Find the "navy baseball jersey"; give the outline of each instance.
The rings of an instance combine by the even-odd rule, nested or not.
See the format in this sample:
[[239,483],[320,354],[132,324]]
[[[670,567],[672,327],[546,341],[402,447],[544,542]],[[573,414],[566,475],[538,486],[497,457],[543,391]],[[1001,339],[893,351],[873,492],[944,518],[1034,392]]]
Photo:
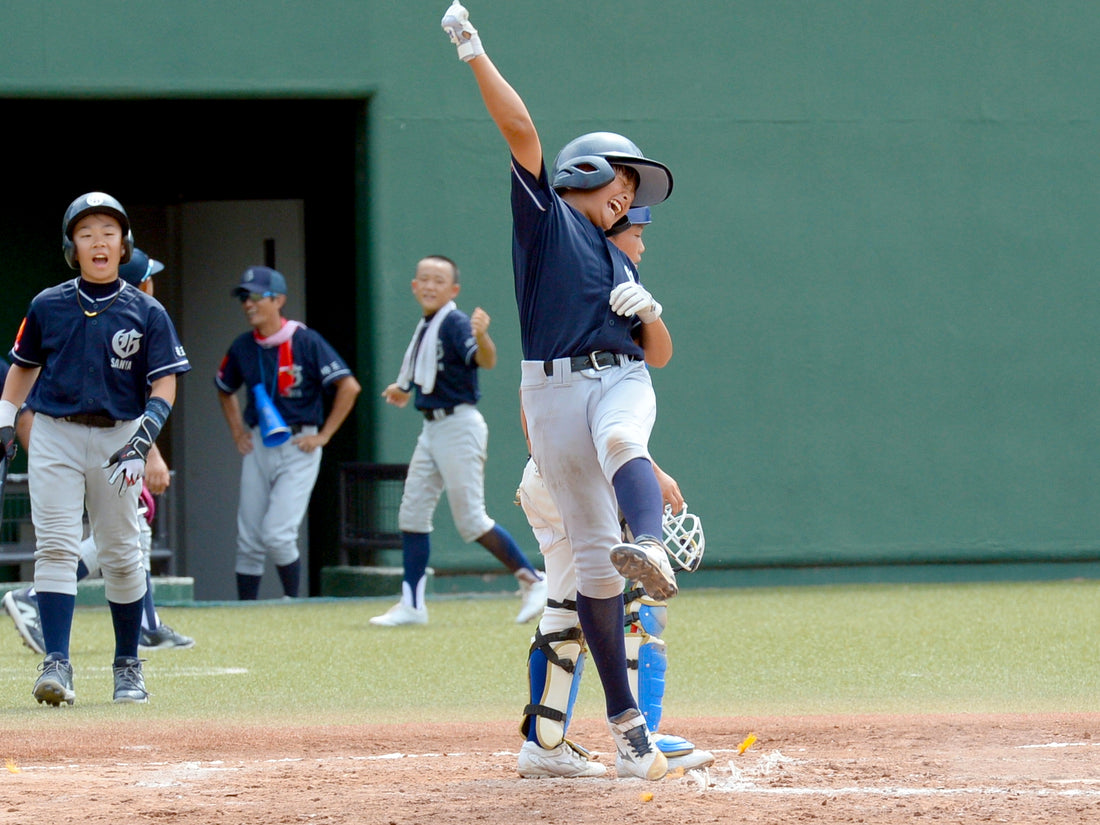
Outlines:
[[292,379],[283,389],[278,386],[280,346],[260,347],[251,331],[242,334],[233,341],[217,372],[214,383],[223,392],[233,394],[243,385],[249,387],[248,400],[243,416],[246,425],[254,428],[258,423],[258,415],[251,390],[257,383],[264,386],[287,425],[323,425],[325,415],[323,393],[336,380],[351,375],[351,371],[343,360],[322,336],[309,328],[303,326],[298,328],[290,339],[292,358],[289,368]]
[[607,240],[602,230],[568,204],[551,188],[544,165],[537,180],[512,158],[513,263],[516,297],[519,312],[523,355],[526,360],[547,360],[604,350],[644,358],[644,351],[630,335],[631,320],[614,314],[607,299],[614,286],[629,280],[639,281],[635,267],[621,250]]
[[121,280],[106,285],[89,283],[77,278],[42,291],[32,301],[9,357],[14,364],[27,368],[42,368],[27,401],[28,408],[56,418],[79,414],[101,414],[120,421],[137,419],[144,413],[150,383],[163,376],[184,373],[192,368],[167,312],[157,300]]
[[453,407],[460,404],[476,404],[480,397],[478,382],[478,369],[475,359],[478,349],[472,330],[469,316],[456,309],[449,312],[440,324],[436,357],[437,369],[433,391],[429,394],[424,394],[420,385],[415,384],[415,408],[423,410]]

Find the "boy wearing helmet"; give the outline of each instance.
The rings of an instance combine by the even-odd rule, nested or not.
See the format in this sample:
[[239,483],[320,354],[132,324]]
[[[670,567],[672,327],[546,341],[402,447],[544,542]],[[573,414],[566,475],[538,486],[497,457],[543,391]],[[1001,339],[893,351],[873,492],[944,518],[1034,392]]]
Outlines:
[[113,699],[117,704],[148,701],[138,649],[145,582],[137,506],[146,459],[175,402],[177,376],[191,367],[167,312],[157,301],[119,280],[119,267],[133,255],[133,239],[127,214],[115,197],[94,191],[75,199],[64,215],[62,244],[65,260],[81,275],[38,294],[32,301],[9,356],[12,366],[0,400],[0,444],[9,458],[15,455],[15,415],[24,402],[36,415],[28,459],[28,479],[36,541],[35,582],[46,654],[32,693],[39,702],[55,706],[75,701],[69,646],[85,507],[97,545],[115,634]]
[[[515,501],[522,507],[544,558],[548,587],[548,603],[531,644],[527,663],[530,703],[525,707],[521,731],[527,737],[520,751],[517,770],[525,778],[602,776],[607,768],[590,758],[589,752],[566,737],[586,653],[583,634],[579,632],[576,608],[576,578],[568,541],[561,518],[532,457],[525,468]],[[714,756],[681,737],[657,732],[662,714],[667,659],[662,635],[666,625],[666,602],[650,598],[646,591],[627,582],[624,625],[631,688],[658,747],[668,760],[670,769],[690,770],[712,765]],[[605,234],[637,267],[645,250],[641,234],[651,222],[650,207],[634,207]],[[699,521],[686,513],[686,504],[676,481],[652,462],[666,508],[666,520],[675,520],[674,513]],[[671,344],[666,333],[645,347],[647,364],[661,367],[671,358]],[[701,527],[698,540],[693,536],[688,548],[699,557],[677,562],[686,569],[695,569],[702,556]],[[635,332],[643,333],[657,325],[638,325]]]
[[[669,769],[630,690],[622,625],[624,576],[640,582],[651,596],[664,600],[678,591],[662,542],[662,499],[647,447],[657,408],[642,346],[630,332],[635,319],[648,327],[659,322],[661,307],[641,284],[632,261],[604,236],[632,207],[661,203],[672,190],[672,176],[665,165],[645,157],[634,143],[620,135],[602,131],[581,136],[563,147],[548,175],[538,133],[523,101],[488,58],[465,8],[456,2],[445,13],[441,24],[474,74],[486,107],[508,145],[512,158],[513,263],[523,352],[521,398],[533,455],[564,524],[577,576],[577,616],[602,682],[609,728],[618,750],[620,773],[653,780],[662,778]],[[620,508],[635,540],[623,543],[619,519]]]
[[[152,542],[152,528],[156,505],[155,496],[163,494],[171,483],[170,469],[155,443],[148,452],[139,507],[141,544],[143,551],[147,590],[144,598],[139,649],[189,649],[195,645],[194,639],[179,633],[161,621],[154,604],[150,565],[150,553]],[[25,646],[39,655],[46,655],[36,594],[34,586],[8,591],[0,601],[12,620]],[[150,296],[155,295],[152,276],[164,270],[165,265],[134,246],[129,261],[118,268],[120,278]],[[81,543],[81,558],[76,570],[78,582],[99,572],[99,552],[91,535]],[[25,407],[16,416],[16,430],[19,443],[28,450],[34,413]]]

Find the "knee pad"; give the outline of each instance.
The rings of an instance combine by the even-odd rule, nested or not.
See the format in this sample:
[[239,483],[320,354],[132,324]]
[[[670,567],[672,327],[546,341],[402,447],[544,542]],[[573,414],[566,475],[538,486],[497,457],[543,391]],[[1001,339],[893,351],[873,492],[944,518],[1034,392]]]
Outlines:
[[651,732],[657,732],[662,714],[667,666],[666,643],[659,637],[667,625],[667,606],[665,602],[656,602],[636,591],[627,594],[628,600],[625,621],[625,640],[629,681],[632,692]]
[[552,749],[561,744],[568,728],[580,683],[586,652],[583,635],[578,625],[569,629],[544,635],[537,629],[530,649],[528,665],[530,703],[523,709],[524,717],[520,730],[529,739],[532,732],[538,744],[543,748]]

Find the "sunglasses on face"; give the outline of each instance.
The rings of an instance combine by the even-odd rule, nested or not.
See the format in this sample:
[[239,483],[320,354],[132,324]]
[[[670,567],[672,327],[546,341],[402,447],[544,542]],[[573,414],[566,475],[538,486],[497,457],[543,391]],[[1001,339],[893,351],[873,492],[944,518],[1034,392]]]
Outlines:
[[269,292],[260,293],[254,292],[244,293],[239,294],[239,299],[242,304],[250,301],[254,303],[257,303],[265,298],[274,297],[275,293]]

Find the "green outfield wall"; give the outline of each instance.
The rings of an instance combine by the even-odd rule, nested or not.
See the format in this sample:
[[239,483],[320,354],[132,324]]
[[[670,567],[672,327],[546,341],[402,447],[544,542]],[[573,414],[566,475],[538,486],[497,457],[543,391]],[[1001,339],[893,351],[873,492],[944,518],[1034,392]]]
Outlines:
[[[1100,18],[1093,3],[1061,0],[638,2],[621,7],[577,1],[471,0],[471,15],[491,56],[528,103],[549,156],[578,133],[600,129],[623,132],[674,170],[676,190],[647,230],[642,276],[662,305],[677,348],[671,365],[653,373],[660,409],[651,449],[706,524],[708,565],[716,567],[1068,562],[1100,560],[1100,282]],[[255,140],[287,143],[282,157],[301,165],[294,148],[308,132],[312,154],[327,136],[298,118],[279,120],[280,101],[362,102],[353,140],[354,213],[337,233],[307,225],[310,248],[331,247],[347,262],[326,272],[307,267],[310,324],[324,330],[334,297],[323,286],[328,278],[354,300],[353,329],[341,321],[364,387],[354,440],[337,457],[382,462],[407,461],[422,420],[381,403],[417,316],[408,285],[416,258],[437,251],[457,259],[465,274],[459,306],[488,310],[501,364],[482,376],[482,408],[490,427],[488,511],[534,551],[524,519],[511,500],[527,453],[518,426],[518,327],[511,280],[507,150],[481,105],[474,81],[437,26],[446,2],[304,2],[25,2],[0,7],[0,106],[65,105],[103,101],[140,113],[154,102],[167,116],[148,132],[85,117],[66,125],[61,156],[42,153],[35,123],[6,121],[2,142],[9,162],[28,161],[1,201],[2,328],[13,332],[34,289],[63,277],[55,231],[65,205],[85,187],[141,191],[142,202],[187,198],[187,183],[172,172],[182,152],[144,161],[140,179],[126,167],[127,151],[185,126],[172,120],[172,104],[241,99],[273,105]],[[237,180],[278,180],[280,160],[218,160],[218,123],[193,132],[190,147],[218,176],[207,197],[240,197]],[[437,516],[436,570],[494,569],[487,553],[459,542],[444,504]],[[313,511],[318,558],[333,555],[330,498]],[[186,403],[203,403],[213,367],[205,364]],[[118,156],[123,169],[89,177],[86,164]],[[183,472],[201,472],[201,455],[190,452]]]

